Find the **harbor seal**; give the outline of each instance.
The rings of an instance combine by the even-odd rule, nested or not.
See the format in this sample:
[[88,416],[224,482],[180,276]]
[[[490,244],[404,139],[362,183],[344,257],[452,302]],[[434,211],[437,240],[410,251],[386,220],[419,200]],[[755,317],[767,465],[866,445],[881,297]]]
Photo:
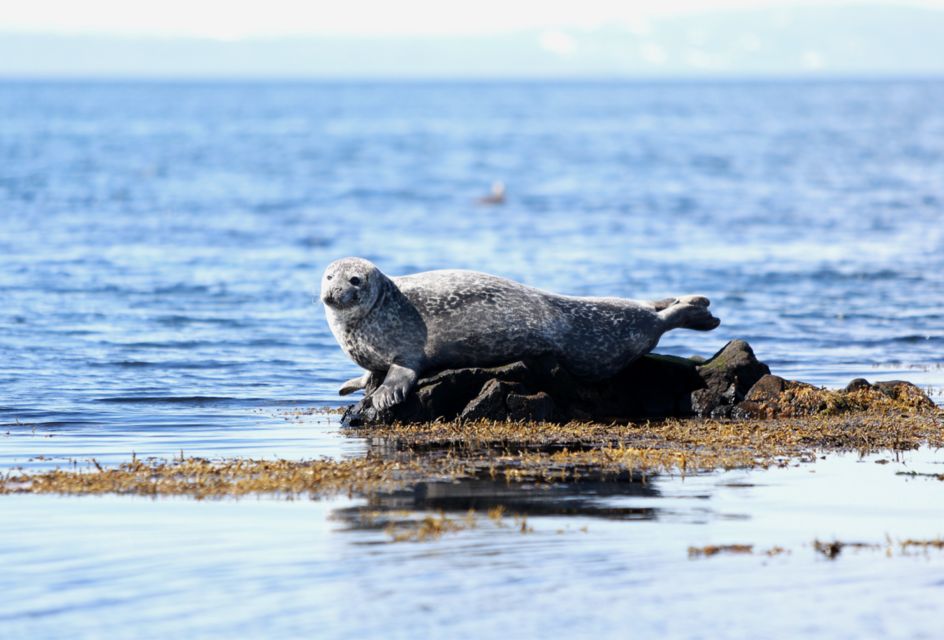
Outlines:
[[341,385],[341,396],[364,388],[374,409],[382,411],[404,400],[423,374],[450,368],[497,365],[552,353],[573,375],[591,380],[609,377],[654,348],[664,332],[678,327],[706,331],[716,328],[721,322],[708,311],[709,299],[695,295],[656,301],[641,301],[612,297],[576,297],[554,294],[489,274],[460,270],[441,270],[389,278],[368,260],[349,256],[329,264],[321,280],[321,295],[330,328],[344,352],[367,373]]

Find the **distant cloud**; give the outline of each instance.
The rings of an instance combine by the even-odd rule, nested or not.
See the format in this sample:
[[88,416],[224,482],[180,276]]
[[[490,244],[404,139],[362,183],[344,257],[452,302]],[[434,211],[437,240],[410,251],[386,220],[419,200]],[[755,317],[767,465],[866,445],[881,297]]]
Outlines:
[[808,50],[803,53],[802,58],[802,62],[805,68],[812,70],[818,70],[824,68],[825,64],[824,57],[820,52],[813,50]]
[[[478,0],[474,3],[443,2],[439,0],[346,0],[342,3],[306,0],[164,0],[157,2],[137,2],[125,0],[10,0],[0,12],[0,30],[35,31],[78,34],[215,38],[227,40],[322,35],[343,36],[488,35],[513,31],[554,29],[575,30],[621,25],[637,35],[648,34],[650,20],[722,10],[769,7],[785,4],[813,4],[818,0],[660,0],[656,2],[635,2],[631,0],[581,0],[577,2],[548,2],[544,0]],[[921,2],[944,6],[944,0],[916,0]]]
[[654,43],[648,42],[650,43],[644,43],[640,48],[640,54],[643,60],[651,64],[659,65],[665,63],[668,57],[664,48]]
[[649,19],[642,16],[629,16],[624,21],[624,25],[627,31],[636,36],[646,36],[652,32],[652,25]]
[[699,70],[719,70],[725,68],[725,61],[723,57],[718,54],[711,53],[702,49],[694,49],[687,51],[684,57],[685,62],[692,67]]
[[760,50],[762,48],[763,42],[761,38],[755,34],[749,33],[741,37],[737,42],[742,50],[751,52]]
[[552,30],[542,32],[539,38],[539,43],[542,49],[560,56],[569,56],[574,54],[577,47],[576,40],[571,36],[561,31]]

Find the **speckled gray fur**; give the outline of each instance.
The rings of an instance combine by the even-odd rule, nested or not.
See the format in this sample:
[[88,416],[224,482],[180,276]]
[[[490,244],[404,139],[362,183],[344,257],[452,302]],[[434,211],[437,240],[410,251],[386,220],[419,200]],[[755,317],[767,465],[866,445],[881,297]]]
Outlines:
[[372,262],[359,258],[344,258],[329,265],[322,278],[321,295],[331,330],[346,354],[368,372],[342,385],[341,395],[365,388],[375,409],[382,410],[404,400],[422,374],[448,368],[495,365],[552,353],[573,375],[596,380],[614,375],[632,361],[653,349],[664,332],[676,328],[712,330],[721,322],[708,311],[709,300],[696,295],[651,302],[619,298],[575,297],[553,294],[485,273],[457,270],[433,271],[398,277],[387,277]]

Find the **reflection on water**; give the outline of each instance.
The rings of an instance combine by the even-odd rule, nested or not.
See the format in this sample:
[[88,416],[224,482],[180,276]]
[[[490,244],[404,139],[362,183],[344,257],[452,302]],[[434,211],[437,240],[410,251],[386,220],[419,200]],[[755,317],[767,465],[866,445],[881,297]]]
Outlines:
[[360,514],[367,513],[374,520],[378,512],[416,511],[452,513],[485,512],[500,506],[503,513],[525,516],[580,516],[621,520],[654,519],[657,515],[656,510],[647,506],[614,506],[607,503],[612,498],[649,498],[657,496],[658,492],[650,482],[621,476],[610,476],[607,480],[591,480],[572,483],[537,484],[533,483],[511,483],[483,478],[436,482],[422,482],[408,489],[371,495],[365,504],[337,514],[355,526],[361,521]]

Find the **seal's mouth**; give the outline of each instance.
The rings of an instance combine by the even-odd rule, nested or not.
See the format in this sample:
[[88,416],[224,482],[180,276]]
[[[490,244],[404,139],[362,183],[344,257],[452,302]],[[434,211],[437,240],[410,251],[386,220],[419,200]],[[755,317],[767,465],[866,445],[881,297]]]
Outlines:
[[329,290],[322,293],[321,298],[322,303],[328,306],[339,310],[358,305],[359,297],[356,292],[333,290]]

